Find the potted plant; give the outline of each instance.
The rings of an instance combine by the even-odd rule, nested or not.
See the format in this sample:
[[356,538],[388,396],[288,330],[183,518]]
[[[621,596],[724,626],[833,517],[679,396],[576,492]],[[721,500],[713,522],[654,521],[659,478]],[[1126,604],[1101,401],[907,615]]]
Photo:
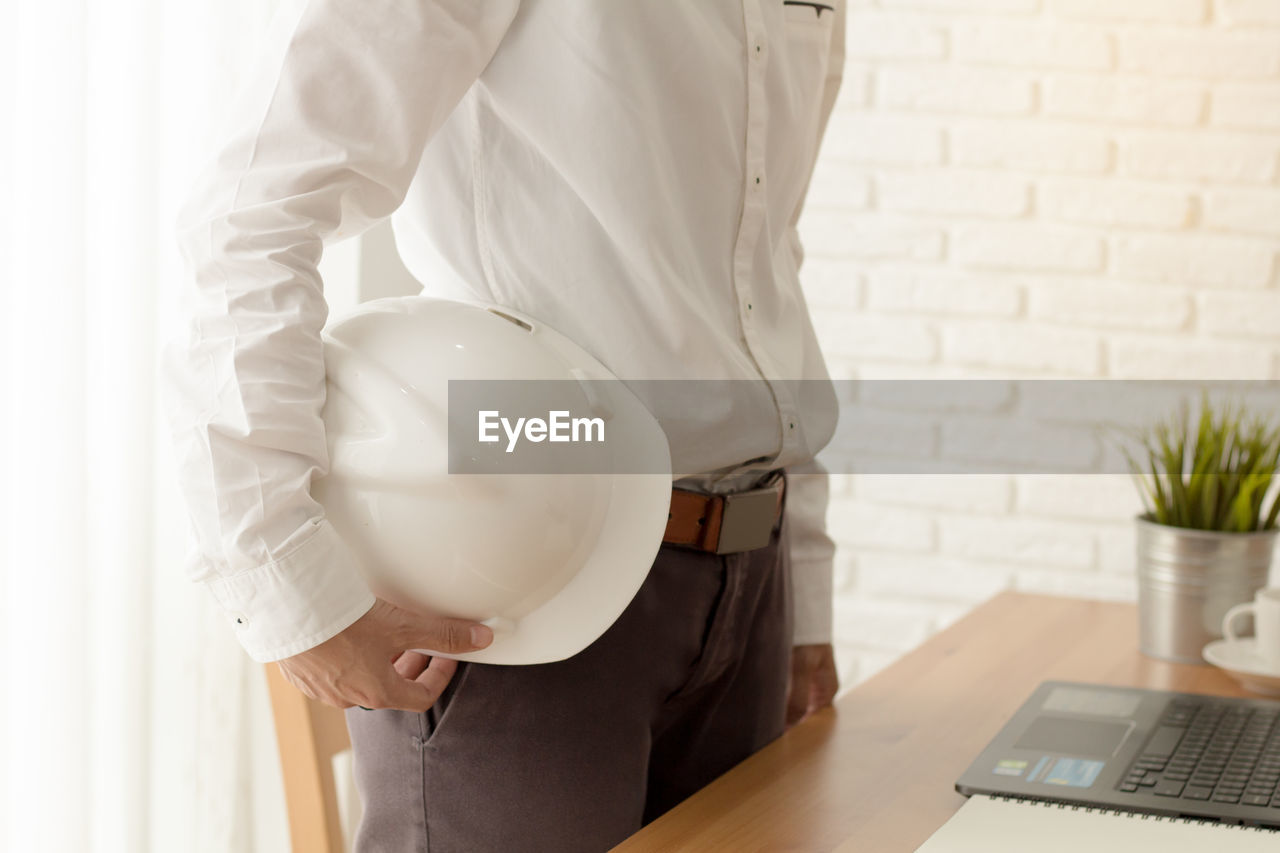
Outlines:
[[1150,657],[1186,663],[1203,663],[1201,652],[1206,644],[1221,636],[1221,620],[1231,606],[1252,599],[1256,590],[1267,585],[1280,507],[1280,495],[1264,509],[1265,499],[1280,465],[1280,432],[1260,417],[1247,417],[1243,407],[1225,404],[1215,409],[1205,395],[1194,423],[1183,406],[1175,415],[1138,434],[1138,450],[1123,449],[1146,508],[1137,520],[1137,555],[1139,590],[1140,650]]

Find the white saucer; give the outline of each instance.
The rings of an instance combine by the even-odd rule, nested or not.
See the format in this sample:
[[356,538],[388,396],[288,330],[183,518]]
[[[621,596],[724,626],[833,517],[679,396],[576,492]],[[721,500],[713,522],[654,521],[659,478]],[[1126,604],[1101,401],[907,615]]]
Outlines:
[[1235,641],[1221,640],[1210,643],[1203,650],[1203,657],[1207,662],[1224,670],[1247,689],[1260,694],[1272,696],[1280,696],[1280,672],[1273,671],[1261,660],[1256,651],[1256,642],[1254,638],[1244,638]]

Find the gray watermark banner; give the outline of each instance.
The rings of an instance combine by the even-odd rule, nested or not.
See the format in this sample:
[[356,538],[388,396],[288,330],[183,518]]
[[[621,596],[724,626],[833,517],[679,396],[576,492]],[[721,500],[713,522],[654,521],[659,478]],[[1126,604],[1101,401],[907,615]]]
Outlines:
[[1138,453],[1142,432],[1184,414],[1193,430],[1202,401],[1280,425],[1280,380],[922,380],[783,381],[743,380],[558,380],[450,381],[449,386],[449,464],[451,473],[534,473],[538,474],[655,473],[667,462],[645,452],[646,424],[655,419],[668,440],[672,469],[685,473],[721,470],[749,462],[766,467],[785,445],[793,456],[815,456],[830,473],[907,474],[1129,474],[1126,452]]

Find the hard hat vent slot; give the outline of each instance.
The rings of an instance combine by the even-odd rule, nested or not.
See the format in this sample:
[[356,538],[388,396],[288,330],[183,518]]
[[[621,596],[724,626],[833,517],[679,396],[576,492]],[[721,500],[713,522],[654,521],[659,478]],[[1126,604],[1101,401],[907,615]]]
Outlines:
[[528,323],[501,311],[489,307],[489,312],[514,324],[529,332],[533,331],[532,326]]

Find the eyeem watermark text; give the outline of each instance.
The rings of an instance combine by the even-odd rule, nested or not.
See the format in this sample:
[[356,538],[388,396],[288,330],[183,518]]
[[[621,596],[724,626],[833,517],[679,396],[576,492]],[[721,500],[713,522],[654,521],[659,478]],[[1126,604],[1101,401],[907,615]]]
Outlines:
[[604,422],[603,418],[572,417],[568,410],[553,410],[548,413],[548,419],[519,417],[513,422],[495,410],[480,410],[478,414],[478,440],[483,443],[496,443],[500,441],[499,427],[507,438],[506,453],[513,452],[522,435],[524,439],[534,443],[547,442],[604,442]]

